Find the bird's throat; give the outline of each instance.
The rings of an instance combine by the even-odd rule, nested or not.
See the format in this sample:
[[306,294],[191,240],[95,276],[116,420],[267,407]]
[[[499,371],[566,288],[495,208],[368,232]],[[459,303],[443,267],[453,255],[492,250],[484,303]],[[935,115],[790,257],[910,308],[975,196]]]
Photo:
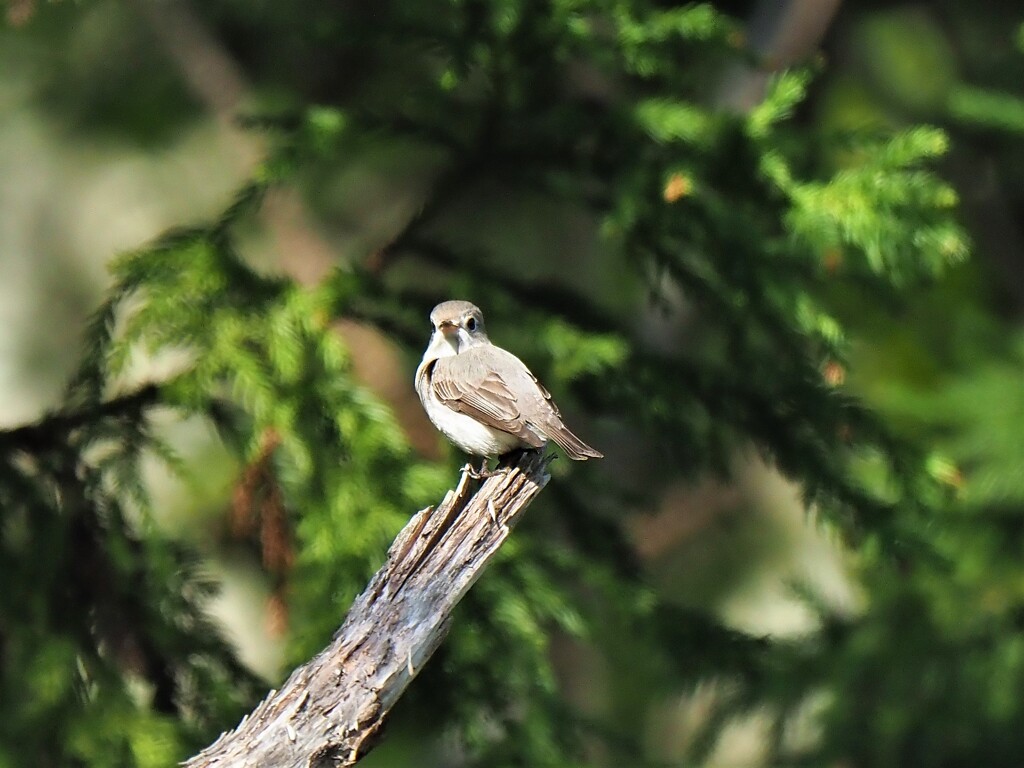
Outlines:
[[439,331],[435,331],[432,337],[424,359],[437,359],[456,355],[460,350],[460,339],[458,334],[447,335]]

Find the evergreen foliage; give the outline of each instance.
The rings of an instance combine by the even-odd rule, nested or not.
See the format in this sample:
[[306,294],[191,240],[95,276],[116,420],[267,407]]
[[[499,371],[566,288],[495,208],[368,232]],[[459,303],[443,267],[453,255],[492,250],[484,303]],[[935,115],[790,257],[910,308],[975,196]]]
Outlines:
[[[712,711],[691,742],[694,764],[707,759],[726,725],[756,711],[771,720],[769,763],[923,765],[1012,764],[1024,747],[1022,616],[1020,501],[1020,390],[1006,366],[1022,364],[1019,336],[1009,362],[990,359],[924,391],[894,386],[867,406],[839,381],[854,357],[867,370],[885,363],[850,349],[850,329],[864,331],[867,298],[889,302],[964,262],[968,239],[956,217],[957,193],[934,169],[950,148],[946,129],[918,124],[817,134],[798,115],[823,72],[819,62],[776,75],[763,101],[747,115],[714,107],[721,68],[746,58],[738,23],[707,3],[674,8],[621,0],[440,0],[381,4],[370,14],[355,4],[320,5],[307,19],[285,4],[214,3],[201,10],[213,28],[270,41],[282,60],[293,45],[322,58],[324,77],[357,62],[365,77],[340,96],[286,68],[261,76],[291,97],[285,107],[261,109],[246,122],[273,146],[258,173],[216,222],[173,232],[112,262],[113,286],[88,331],[82,363],[59,410],[0,438],[0,765],[159,766],[174,764],[230,725],[263,693],[202,611],[212,588],[193,551],[155,526],[142,462],[155,457],[177,472],[184,464],[161,434],[161,420],[205,419],[238,459],[233,522],[251,538],[287,609],[292,664],[323,647],[410,513],[438,499],[455,478],[459,457],[436,463],[417,456],[392,412],[354,376],[350,353],[330,326],[339,317],[374,325],[418,357],[431,304],[451,296],[472,298],[486,310],[492,337],[526,359],[567,411],[592,414],[592,443],[626,446],[557,479],[462,606],[448,640],[396,712],[396,734],[450,735],[466,765],[645,765],[644,718],[661,698],[715,684]],[[782,641],[746,635],[703,609],[679,605],[648,585],[625,532],[625,518],[676,480],[726,474],[734,456],[751,445],[803,490],[808,505],[850,552],[866,598],[862,613],[840,616],[808,594],[821,626],[806,637]],[[366,157],[387,157],[391,177],[429,187],[421,204],[312,287],[260,272],[243,249],[268,189],[292,183],[325,208],[332,177]],[[587,265],[595,281],[552,278],[464,212],[475,197],[497,188],[523,206],[599,240]],[[616,699],[607,712],[582,714],[563,697],[552,656],[553,638],[571,638],[603,658]],[[942,120],[1019,132],[1019,97],[959,89]],[[173,374],[137,390],[126,385],[139,358],[166,360]],[[684,344],[649,331],[661,312],[678,323],[680,302],[691,315]],[[792,737],[814,707],[815,738]]]

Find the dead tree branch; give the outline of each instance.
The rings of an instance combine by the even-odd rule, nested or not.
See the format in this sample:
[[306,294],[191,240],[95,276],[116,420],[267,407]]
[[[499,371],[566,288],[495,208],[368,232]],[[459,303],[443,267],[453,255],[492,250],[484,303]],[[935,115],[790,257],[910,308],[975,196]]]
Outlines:
[[528,505],[549,480],[544,456],[532,450],[509,460],[504,471],[486,480],[474,494],[465,473],[457,488],[449,492],[439,506],[418,512],[396,538],[383,565],[357,600],[328,648],[292,673],[279,692],[274,690],[235,728],[185,763],[186,768],[261,766],[268,768],[320,768],[353,765],[375,745],[386,715],[446,636],[454,608],[487,566]]

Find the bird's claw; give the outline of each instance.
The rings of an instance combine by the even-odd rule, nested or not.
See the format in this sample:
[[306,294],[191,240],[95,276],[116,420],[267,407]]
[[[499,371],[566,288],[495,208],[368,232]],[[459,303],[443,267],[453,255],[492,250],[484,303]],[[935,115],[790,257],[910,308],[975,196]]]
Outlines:
[[461,471],[464,475],[477,480],[484,478],[483,470],[475,470],[471,464],[468,462],[462,467]]
[[480,469],[476,469],[468,462],[462,469],[463,473],[476,480],[487,479],[507,473],[508,468],[498,468],[494,470],[490,470],[486,469],[486,458],[482,460]]

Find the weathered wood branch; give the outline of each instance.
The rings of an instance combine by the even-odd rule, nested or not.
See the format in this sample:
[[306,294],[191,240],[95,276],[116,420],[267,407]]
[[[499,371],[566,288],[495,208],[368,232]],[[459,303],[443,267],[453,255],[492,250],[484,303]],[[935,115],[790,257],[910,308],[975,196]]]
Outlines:
[[546,458],[534,450],[511,459],[501,472],[486,480],[474,494],[465,472],[456,490],[450,491],[436,509],[428,507],[415,515],[392,544],[386,561],[354,604],[329,646],[293,672],[279,691],[273,691],[235,728],[185,763],[186,768],[261,766],[268,768],[321,768],[356,764],[375,744],[386,715],[447,634],[453,609],[488,565],[525,509],[549,480]]

